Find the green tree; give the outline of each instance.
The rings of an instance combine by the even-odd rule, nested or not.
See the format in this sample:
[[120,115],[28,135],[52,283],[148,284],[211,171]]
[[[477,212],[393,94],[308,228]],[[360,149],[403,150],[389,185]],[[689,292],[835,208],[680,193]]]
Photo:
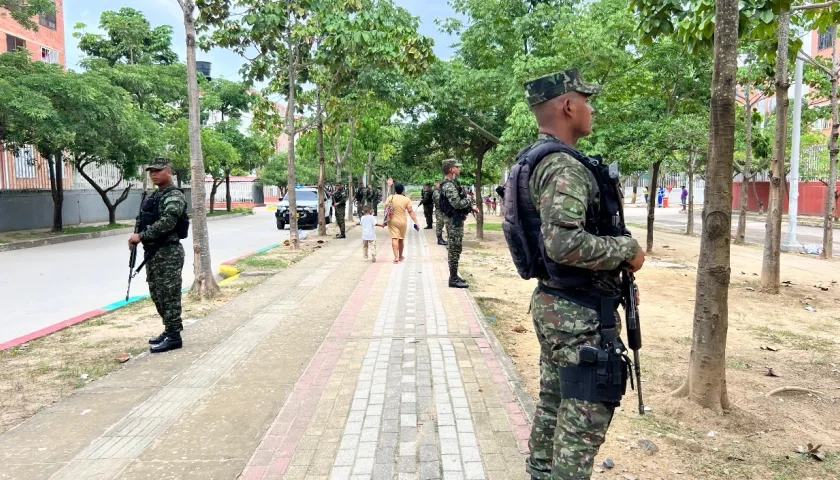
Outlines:
[[125,6],[118,11],[105,11],[101,14],[99,28],[105,31],[105,35],[97,34],[83,31],[88,27],[83,23],[76,23],[73,35],[78,41],[79,49],[90,57],[103,59],[113,66],[119,63],[136,64],[171,64],[177,62],[177,55],[171,50],[172,36],[172,26],[164,25],[153,28],[141,12]]
[[226,199],[226,210],[231,211],[232,198],[230,192],[230,175],[234,174],[234,168],[245,175],[263,166],[274,150],[271,138],[253,131],[246,135],[240,131],[240,120],[230,119],[215,126],[215,130],[220,134],[222,138],[234,148],[239,156],[239,160],[236,165],[225,169]]
[[[416,34],[417,20],[389,0],[326,0],[313,2],[301,0],[240,0],[236,6],[239,12],[233,12],[231,3],[218,0],[201,1],[203,28],[213,29],[206,46],[215,45],[231,48],[241,55],[256,49],[257,55],[243,68],[247,81],[267,81],[264,97],[280,94],[288,98],[285,120],[282,126],[289,139],[288,156],[289,203],[292,211],[296,208],[294,191],[295,177],[295,141],[299,126],[294,117],[306,101],[320,100],[324,84],[323,79],[318,81],[319,88],[316,95],[302,93],[299,86],[309,78],[311,68],[318,66],[327,73],[330,88],[347,84],[342,78],[352,78],[355,70],[379,63],[390,65],[402,63],[409,73],[420,70],[424,62],[431,58],[431,41]],[[291,218],[290,245],[295,249],[299,247],[296,218]],[[320,120],[321,107],[315,115]]]
[[[59,65],[30,61],[28,52],[19,51],[0,55],[0,143],[13,148],[25,145],[34,145],[38,151],[49,163],[51,191],[53,203],[53,232],[61,232],[63,227],[62,209],[63,201],[63,188],[62,147],[72,140],[72,132],[67,131],[58,112],[54,108],[50,97],[38,90],[38,85],[49,84],[54,86],[63,85],[64,75]],[[57,157],[59,168],[54,168],[54,153]]]

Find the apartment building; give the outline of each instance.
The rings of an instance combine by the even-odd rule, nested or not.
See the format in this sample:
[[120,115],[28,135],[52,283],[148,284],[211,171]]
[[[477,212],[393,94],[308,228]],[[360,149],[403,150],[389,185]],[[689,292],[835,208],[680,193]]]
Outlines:
[[[38,26],[38,31],[26,30],[7,14],[0,15],[0,41],[5,41],[0,46],[1,52],[10,52],[19,49],[28,49],[33,60],[65,65],[65,38],[62,0],[56,0],[56,14],[42,15],[32,19]],[[19,148],[9,149],[0,144],[0,189],[50,189],[50,174],[47,163],[29,146]],[[69,165],[64,164],[65,187],[70,187],[72,170]]]

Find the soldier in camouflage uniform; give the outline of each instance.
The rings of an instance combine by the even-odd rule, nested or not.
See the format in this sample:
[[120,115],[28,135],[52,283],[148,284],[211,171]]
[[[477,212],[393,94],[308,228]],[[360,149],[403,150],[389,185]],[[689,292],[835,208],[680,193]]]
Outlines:
[[[540,367],[540,393],[529,443],[531,454],[527,462],[527,471],[537,480],[581,480],[590,478],[594,460],[612,419],[615,404],[561,397],[561,368],[578,365],[578,350],[581,345],[600,346],[600,319],[596,311],[546,292],[550,289],[563,290],[563,286],[548,278],[540,278],[540,285],[531,298],[531,310],[536,333],[541,346]],[[634,271],[642,267],[645,255],[635,240],[628,236],[611,237],[588,234],[584,229],[589,206],[598,204],[600,197],[595,177],[581,162],[565,152],[547,154],[531,173],[529,183],[531,200],[539,212],[546,254],[560,265],[593,270],[593,288],[615,293],[620,286],[617,270],[624,264]],[[539,139],[557,139],[573,148],[578,139],[590,134],[592,109],[587,98],[597,93],[601,87],[584,83],[575,69],[550,75],[525,83],[527,99],[539,126]]]
[[367,191],[362,182],[360,181],[357,188],[355,192],[354,198],[356,205],[357,213],[360,219],[363,214],[363,209],[366,205]]
[[339,239],[346,238],[345,233],[345,228],[346,204],[348,197],[347,192],[340,180],[335,185],[335,191],[333,195],[333,204],[336,216],[336,222],[341,232],[335,237]]
[[426,222],[426,226],[425,229],[433,229],[433,199],[432,195],[431,184],[427,183],[422,190],[421,195],[420,205],[422,205]]
[[467,282],[458,275],[459,260],[461,254],[465,220],[470,211],[477,212],[477,209],[456,178],[460,173],[461,164],[453,159],[444,160],[442,169],[446,179],[441,185],[441,194],[448,202],[454,211],[447,225],[448,253],[448,262],[450,273],[449,286],[453,288],[468,288]]
[[[145,200],[141,213],[141,233],[130,236],[129,247],[139,243],[143,243],[146,274],[150,295],[163,322],[165,329],[163,333],[149,340],[151,353],[158,353],[183,347],[180,331],[183,330],[181,315],[182,272],[185,253],[175,228],[180,217],[186,213],[187,203],[185,196],[172,182],[172,173],[171,164],[164,159],[157,159],[147,167],[151,180],[159,189]],[[144,212],[155,211],[157,215],[152,214],[150,218],[144,218]]]
[[432,195],[434,212],[435,215],[436,227],[435,226],[437,241],[438,245],[446,246],[447,242],[443,238],[443,229],[447,224],[449,219],[441,212],[439,204],[440,196],[440,181],[435,181]]

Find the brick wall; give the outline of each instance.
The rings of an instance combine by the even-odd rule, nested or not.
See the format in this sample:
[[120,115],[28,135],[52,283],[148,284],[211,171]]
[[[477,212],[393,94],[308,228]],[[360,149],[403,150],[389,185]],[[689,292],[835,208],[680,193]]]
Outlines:
[[63,12],[63,0],[56,0],[56,28],[52,29],[39,24],[38,17],[34,17],[34,21],[39,27],[37,31],[26,30],[7,14],[0,16],[0,51],[6,52],[7,46],[7,36],[11,35],[22,39],[26,42],[26,47],[30,51],[33,60],[41,61],[41,46],[45,47],[58,52],[58,63],[66,66]]

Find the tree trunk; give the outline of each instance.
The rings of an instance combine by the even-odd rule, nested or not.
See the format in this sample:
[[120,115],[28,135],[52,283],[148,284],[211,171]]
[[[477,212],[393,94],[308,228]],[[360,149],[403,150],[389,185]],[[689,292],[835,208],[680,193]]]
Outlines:
[[[288,66],[289,86],[288,103],[286,113],[286,131],[289,139],[288,152],[288,164],[287,168],[288,176],[288,190],[289,212],[290,229],[289,233],[290,239],[290,246],[293,251],[299,249],[300,243],[298,235],[298,225],[296,205],[295,178],[295,138],[296,130],[294,120],[297,58],[297,48],[292,42],[291,34],[289,34],[288,45],[289,43],[289,59]],[[291,23],[291,9],[288,9],[287,20]]]
[[751,152],[752,118],[752,104],[750,98],[751,90],[751,86],[748,82],[745,88],[745,96],[746,100],[745,111],[745,160],[742,172],[742,176],[741,189],[739,197],[739,216],[738,225],[735,238],[735,244],[742,245],[745,241],[745,232],[747,216],[748,182],[749,183]]
[[230,172],[226,172],[225,176],[226,194],[226,211],[231,212],[232,203],[232,199],[230,189]]
[[661,159],[652,164],[648,206],[647,229],[646,252],[650,254],[653,250],[653,236],[656,202],[658,176],[661,164]]
[[324,192],[325,176],[325,162],[323,130],[323,113],[321,107],[321,91],[320,86],[316,86],[316,103],[317,125],[317,144],[319,163],[318,192],[318,236],[327,236],[326,217],[330,213],[325,211],[325,196]]
[[776,92],[776,127],[771,162],[771,175],[769,187],[770,191],[768,205],[768,213],[766,221],[766,231],[761,278],[761,287],[764,292],[778,294],[780,281],[780,254],[782,210],[783,197],[782,192],[782,184],[784,180],[784,164],[787,136],[787,109],[789,84],[788,71],[788,39],[790,27],[790,11],[781,11],[779,15],[779,26],[775,84]]
[[192,215],[192,228],[194,263],[194,281],[190,294],[203,300],[214,298],[220,290],[216,282],[212,266],[206,215],[205,196],[206,192],[204,183],[205,173],[200,134],[200,124],[199,95],[197,79],[195,46],[196,42],[196,32],[193,17],[195,6],[194,0],[181,0],[186,34],[187,74],[191,179]]
[[47,155],[46,157],[49,164],[50,174],[51,193],[54,205],[53,212],[53,223],[51,232],[56,233],[60,233],[63,229],[63,201],[64,197],[63,193],[63,161],[62,163],[63,153],[61,150],[57,150],[53,156]]
[[838,158],[838,137],[840,126],[838,122],[838,62],[838,51],[835,40],[833,49],[832,62],[831,93],[830,97],[832,121],[829,145],[830,163],[828,187],[824,216],[823,247],[820,257],[824,259],[833,257],[833,219],[835,215],[836,203],[837,164]]
[[737,66],[738,0],[716,0],[715,41],[711,104],[711,119],[706,193],[704,197],[703,228],[697,274],[692,348],[690,354],[687,379],[673,395],[686,397],[703,407],[718,411],[729,408],[729,403],[726,386],[725,355],[728,324],[728,289],[730,278],[730,255],[732,178],[735,137],[735,91]]
[[76,163],[76,169],[79,173],[94,189],[100,196],[109,212],[109,224],[112,225],[116,224],[116,209],[127,197],[131,188],[130,184],[126,187],[120,195],[113,203],[107,194],[112,191],[117,185],[123,181],[122,177],[112,186],[104,189],[100,186],[83,170],[87,163]]
[[484,240],[483,224],[484,208],[483,201],[481,196],[482,188],[482,172],[483,158],[486,152],[478,152],[476,159],[477,161],[475,175],[475,200],[478,207],[478,212],[476,215],[476,236],[478,240]]
[[209,198],[209,209],[211,215],[215,212],[215,197],[217,192],[217,188],[219,184],[214,179],[212,185]]
[[[348,209],[346,217],[352,223],[354,222],[353,215],[353,206],[356,202],[355,201],[355,190],[353,182],[352,171],[348,170],[347,182],[348,188],[348,201],[347,203]],[[357,212],[357,213],[361,219],[362,211]]]
[[696,153],[692,152],[689,155],[688,182],[687,213],[686,235],[694,235],[694,220],[693,216],[694,210],[693,206],[694,194],[694,175],[696,160]]

